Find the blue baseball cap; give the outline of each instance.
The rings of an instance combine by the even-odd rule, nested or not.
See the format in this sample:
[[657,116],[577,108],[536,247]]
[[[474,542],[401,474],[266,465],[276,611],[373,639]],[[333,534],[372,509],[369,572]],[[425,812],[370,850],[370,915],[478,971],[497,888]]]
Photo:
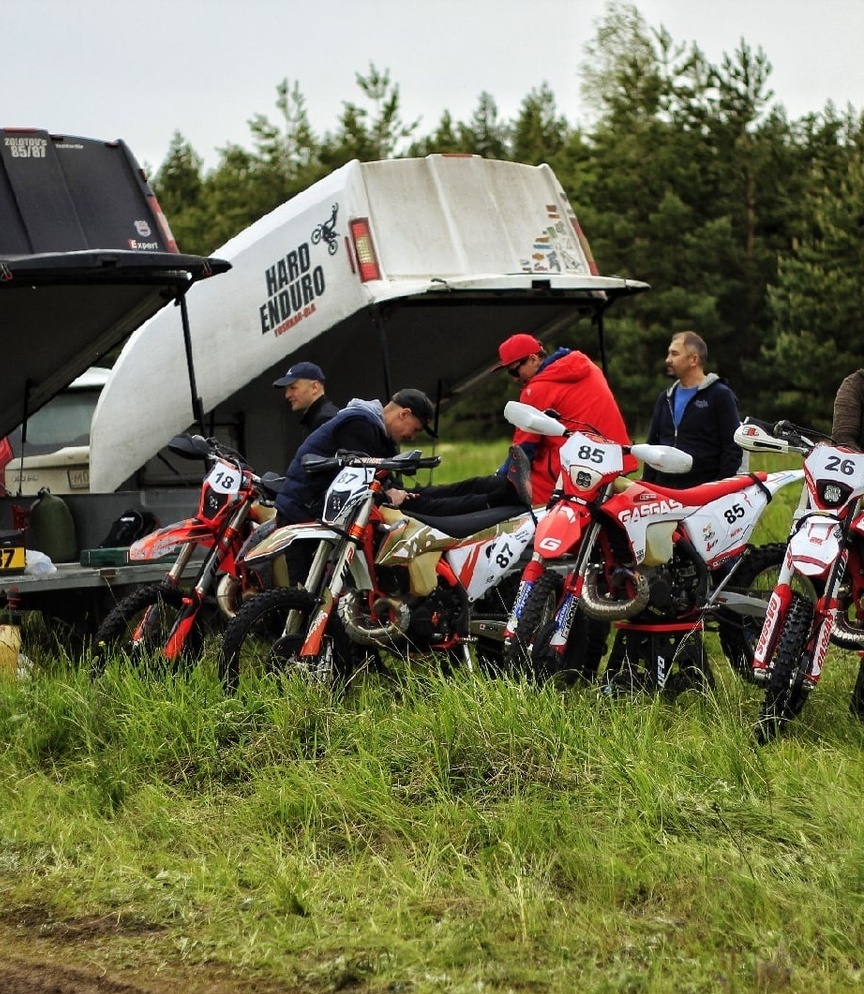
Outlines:
[[311,362],[303,361],[293,365],[284,376],[274,381],[273,387],[285,387],[299,379],[304,379],[315,380],[323,383],[325,379],[324,373],[319,366]]

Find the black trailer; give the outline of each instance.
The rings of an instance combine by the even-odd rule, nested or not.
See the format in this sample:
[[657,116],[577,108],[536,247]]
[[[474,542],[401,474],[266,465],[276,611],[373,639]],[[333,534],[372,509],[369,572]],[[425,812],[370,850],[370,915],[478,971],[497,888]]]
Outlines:
[[[0,351],[4,384],[0,396],[0,439],[21,424],[26,437],[27,418],[161,309],[172,305],[177,312],[177,333],[190,342],[185,295],[196,282],[229,270],[230,264],[222,260],[180,253],[156,198],[136,160],[123,141],[99,141],[36,130],[0,128]],[[11,597],[23,609],[37,609],[68,622],[91,628],[124,592],[141,583],[151,582],[165,571],[159,564],[90,567],[62,562],[56,572],[41,577],[20,574],[20,557],[0,556],[0,606]],[[164,524],[195,511],[198,490],[187,487],[154,495],[141,493],[79,494],[69,499],[80,551],[97,546],[114,520],[129,507],[149,508]],[[0,529],[11,543],[24,522],[30,501],[7,492],[0,496]],[[194,403],[194,377],[189,378]],[[26,529],[19,539],[27,543]]]

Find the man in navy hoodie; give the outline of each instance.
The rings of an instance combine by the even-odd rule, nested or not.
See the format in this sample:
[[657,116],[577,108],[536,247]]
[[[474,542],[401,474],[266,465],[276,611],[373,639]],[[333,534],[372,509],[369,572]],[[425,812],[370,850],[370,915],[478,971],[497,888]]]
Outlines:
[[[430,426],[436,411],[430,399],[418,389],[407,388],[397,391],[386,405],[377,400],[352,399],[344,409],[309,435],[298,449],[288,468],[276,502],[278,525],[313,520],[321,513],[326,490],[338,471],[307,473],[302,464],[305,455],[333,456],[339,450],[358,452],[377,457],[392,457],[398,452],[400,443],[412,441],[421,429],[433,437],[437,437]],[[391,506],[404,506],[405,510],[430,515],[454,515],[499,506],[517,506],[520,501],[514,486],[508,480],[493,475],[473,478],[449,484],[422,487],[409,491],[393,486],[387,492]]]
[[643,475],[644,481],[671,488],[683,489],[736,475],[741,468],[743,452],[732,437],[740,422],[737,398],[727,384],[716,374],[705,374],[703,366],[707,357],[707,346],[703,339],[691,330],[673,335],[666,358],[666,372],[676,381],[657,399],[647,439],[648,443],[671,445],[693,456],[693,468],[686,474],[665,474],[646,466]]
[[[352,399],[345,408],[310,434],[299,447],[286,471],[284,481],[276,500],[276,526],[314,520],[321,514],[327,489],[338,470],[310,473],[304,469],[303,458],[308,455],[331,457],[341,450],[364,453],[374,457],[391,457],[397,454],[401,443],[411,442],[421,430],[436,438],[432,425],[436,410],[427,395],[418,389],[406,388],[396,392],[387,404],[377,400]],[[428,515],[454,515],[499,506],[518,506],[519,497],[513,484],[508,479],[494,476],[472,478],[451,484],[422,487],[407,492],[395,485],[386,491],[390,505]],[[299,578],[309,569],[311,551],[292,544],[288,554],[289,574]]]

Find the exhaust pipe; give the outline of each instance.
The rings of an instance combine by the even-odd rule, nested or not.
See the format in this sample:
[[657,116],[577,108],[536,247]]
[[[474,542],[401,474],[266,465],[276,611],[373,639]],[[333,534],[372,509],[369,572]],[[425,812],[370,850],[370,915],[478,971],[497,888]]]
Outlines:
[[830,639],[832,643],[846,649],[859,651],[864,649],[864,629],[851,624],[843,611],[836,611]]
[[228,621],[234,618],[242,603],[242,597],[241,586],[236,577],[226,574],[218,582],[216,593],[216,601],[221,614]]
[[586,573],[580,603],[581,607],[585,614],[593,618],[606,621],[615,621],[630,618],[640,613],[648,605],[650,593],[649,582],[644,575],[636,571],[629,571],[629,577],[636,587],[636,595],[630,601],[610,601],[598,593],[599,566],[591,566]]
[[403,602],[389,598],[382,598],[375,602],[373,608],[376,614],[391,611],[394,618],[386,624],[371,625],[369,617],[364,613],[358,592],[350,591],[341,596],[337,605],[338,614],[350,638],[359,644],[385,648],[402,639],[410,622],[410,609]]

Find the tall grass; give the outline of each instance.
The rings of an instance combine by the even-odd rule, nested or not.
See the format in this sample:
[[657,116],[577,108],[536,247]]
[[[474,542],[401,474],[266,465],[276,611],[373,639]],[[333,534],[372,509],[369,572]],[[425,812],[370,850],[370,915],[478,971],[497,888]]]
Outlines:
[[863,831],[858,812],[864,777],[860,756],[864,732],[845,710],[852,670],[837,659],[796,727],[781,742],[757,752],[748,733],[757,702],[751,690],[722,672],[717,694],[669,705],[655,699],[601,701],[591,689],[565,692],[460,673],[444,679],[432,669],[406,668],[394,683],[368,677],[340,696],[292,680],[249,683],[236,698],[223,699],[209,660],[187,677],[155,678],[115,665],[95,685],[82,673],[55,674],[3,688],[0,725],[3,804],[0,813],[0,891],[5,909],[37,906],[60,920],[107,914],[140,926],[106,957],[167,955],[193,963],[222,962],[314,989],[362,983],[372,989],[475,990],[482,986],[568,991],[762,990],[765,978],[796,991],[850,991],[861,979]]

